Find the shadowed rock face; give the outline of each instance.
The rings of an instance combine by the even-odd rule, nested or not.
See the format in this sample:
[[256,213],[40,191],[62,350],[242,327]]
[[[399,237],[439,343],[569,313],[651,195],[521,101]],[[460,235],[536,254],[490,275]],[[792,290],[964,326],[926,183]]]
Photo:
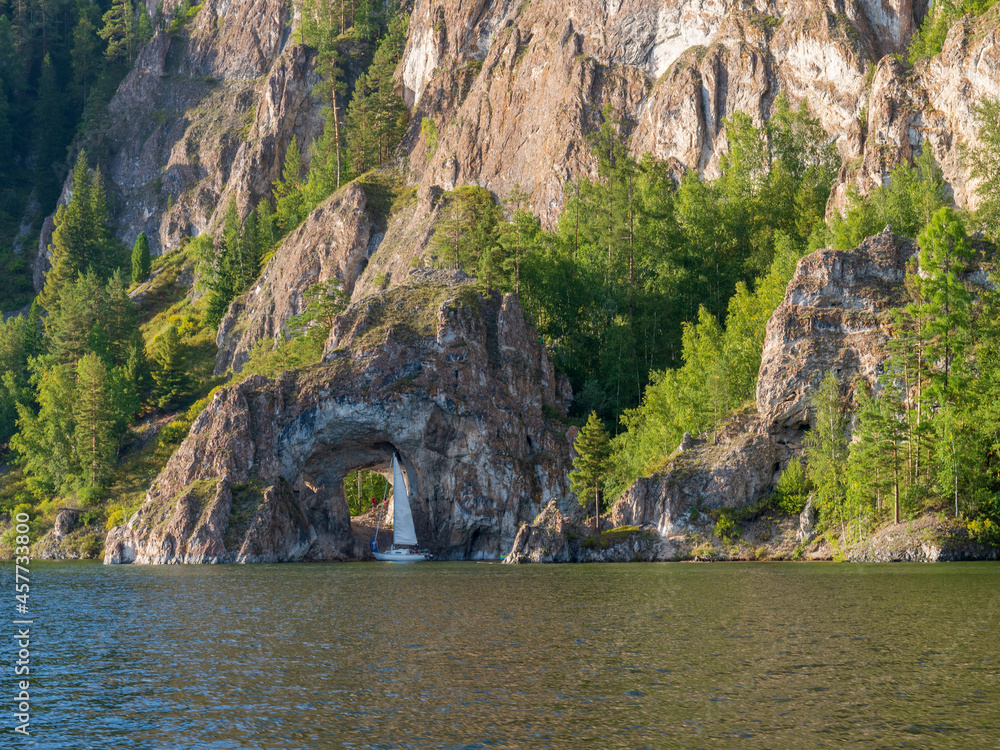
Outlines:
[[343,477],[354,468],[383,468],[397,452],[408,477],[418,538],[438,556],[450,559],[497,558],[507,551],[521,523],[534,517],[549,500],[563,502],[570,455],[563,425],[545,413],[565,413],[571,395],[566,380],[557,376],[513,296],[481,298],[469,283],[451,274],[430,273],[389,292],[351,306],[330,336],[322,364],[270,380],[258,375],[220,392],[195,422],[190,433],[154,483],[141,510],[124,526],[111,530],[106,543],[106,562],[140,563],[362,559],[370,553],[353,535],[343,492]]

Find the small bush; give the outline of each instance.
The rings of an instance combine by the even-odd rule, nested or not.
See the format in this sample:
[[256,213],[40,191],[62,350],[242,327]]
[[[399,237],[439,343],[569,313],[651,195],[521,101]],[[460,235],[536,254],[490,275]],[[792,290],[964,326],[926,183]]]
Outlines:
[[111,512],[106,523],[106,529],[109,531],[116,526],[122,525],[125,521],[125,514],[123,509],[119,508]]
[[788,465],[780,477],[772,500],[774,507],[782,513],[789,515],[798,515],[806,506],[808,495],[808,486],[804,468],[799,460],[793,460]]
[[158,438],[160,444],[164,447],[176,446],[180,444],[187,435],[192,423],[184,418],[180,418],[173,421],[161,428]]
[[714,527],[714,534],[728,543],[732,543],[740,537],[741,533],[740,527],[736,522],[729,514],[723,513],[720,516]]
[[80,501],[86,506],[97,506],[101,504],[102,494],[100,488],[92,486],[88,486],[80,489],[77,494]]

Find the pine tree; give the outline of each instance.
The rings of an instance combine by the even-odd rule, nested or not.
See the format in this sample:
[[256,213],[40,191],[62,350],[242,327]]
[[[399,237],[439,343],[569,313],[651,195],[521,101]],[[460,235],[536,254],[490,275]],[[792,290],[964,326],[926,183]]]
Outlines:
[[980,202],[976,214],[978,219],[991,235],[996,236],[1000,235],[1000,99],[986,99],[975,110],[976,121],[978,128],[977,136],[981,146],[971,150],[968,156],[970,168],[970,176],[980,181],[975,190]]
[[107,42],[105,56],[113,63],[126,61],[132,63],[135,44],[135,16],[131,0],[113,0],[110,9],[104,14],[103,19],[104,27],[98,32],[99,36]]
[[11,162],[13,154],[13,131],[9,115],[10,111],[9,103],[6,94],[3,79],[0,77],[0,175],[7,169]]
[[51,356],[58,362],[74,368],[79,360],[89,352],[106,350],[107,340],[99,322],[100,312],[106,301],[103,286],[93,272],[78,275],[76,280],[61,287],[58,298],[44,322]]
[[947,403],[961,386],[965,348],[971,313],[971,297],[959,276],[973,256],[961,221],[950,208],[944,207],[937,211],[918,239],[921,271],[927,275],[922,280],[921,288],[927,299],[926,313],[928,317],[927,329],[931,340],[931,351],[933,358],[941,362],[941,369],[932,375],[933,386],[941,404]]
[[131,261],[132,274],[131,275],[132,283],[137,284],[141,283],[148,279],[151,271],[151,257],[149,243],[145,232],[140,232],[134,244],[132,252]]
[[71,52],[73,75],[73,85],[76,96],[82,106],[85,106],[90,88],[99,70],[98,52],[99,48],[98,38],[93,25],[86,14],[81,14],[78,22],[73,32],[73,44]]
[[76,450],[83,476],[89,486],[98,486],[106,475],[114,459],[116,448],[113,407],[110,395],[107,369],[99,356],[87,353],[77,364],[77,384],[74,411],[76,425],[74,435]]
[[38,199],[43,207],[51,207],[59,197],[60,187],[65,159],[64,97],[57,84],[56,72],[49,56],[47,54],[43,63],[41,76],[39,81],[37,101],[34,111],[34,140],[33,147],[35,163],[34,183]]
[[333,326],[336,319],[346,307],[350,298],[342,291],[340,280],[334,277],[324,282],[318,282],[307,289],[303,295],[305,305],[304,310],[289,321],[289,329],[296,335],[304,334],[325,340]]
[[847,455],[847,441],[846,437],[847,419],[841,402],[839,381],[831,370],[825,375],[813,397],[814,423],[805,440],[807,460],[807,476],[816,486],[820,507],[828,513],[837,512],[843,533],[846,536],[846,518],[843,505],[844,493],[844,472]]
[[301,153],[297,142],[297,138],[293,136],[286,150],[281,179],[274,184],[274,195],[276,202],[275,221],[280,237],[289,232],[304,218],[302,211],[304,199],[302,191],[302,181],[303,165]]
[[306,43],[317,49],[316,68],[324,74],[329,93],[330,113],[333,123],[333,154],[336,166],[334,189],[339,189],[343,175],[341,156],[342,141],[338,95],[346,92],[346,83],[342,81],[341,54],[337,47],[337,40],[343,29],[343,17],[339,22],[333,0],[306,0],[302,9],[302,30]]
[[108,282],[101,296],[101,303],[98,315],[98,321],[105,343],[105,350],[96,352],[102,355],[109,367],[125,367],[128,363],[135,347],[141,347],[142,339],[138,323],[138,312],[128,293],[128,287],[121,272],[116,272]]
[[581,505],[586,506],[592,492],[595,511],[595,529],[600,530],[600,500],[601,490],[609,472],[610,440],[604,425],[595,412],[591,412],[587,422],[580,431],[574,443],[574,449],[577,454],[573,462],[574,469],[569,476],[572,490],[576,495]]
[[177,326],[172,324],[154,340],[153,357],[156,366],[153,370],[153,378],[156,384],[155,393],[157,404],[161,409],[179,402],[185,393],[188,381],[184,360],[183,348]]
[[57,209],[51,247],[51,268],[47,274],[40,301],[44,309],[53,313],[62,288],[88,269],[103,272],[115,264],[115,244],[108,228],[108,211],[99,172],[91,173],[88,168],[86,154],[81,151],[74,168],[72,180],[73,185],[70,203]]
[[10,443],[19,464],[27,474],[29,488],[38,493],[54,495],[76,474],[78,465],[74,443],[75,426],[72,407],[75,402],[75,386],[72,368],[62,365],[46,367],[37,359],[32,379],[39,408],[37,414],[27,405],[18,403],[18,431],[11,439]]

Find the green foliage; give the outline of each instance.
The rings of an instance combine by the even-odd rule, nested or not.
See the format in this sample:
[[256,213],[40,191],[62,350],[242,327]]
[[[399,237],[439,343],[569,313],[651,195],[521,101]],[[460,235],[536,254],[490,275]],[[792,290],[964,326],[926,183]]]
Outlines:
[[904,162],[891,171],[887,185],[876,187],[866,196],[861,196],[855,189],[849,189],[848,208],[845,217],[836,216],[830,227],[828,241],[834,249],[851,250],[867,237],[881,232],[887,224],[895,234],[915,238],[937,210],[946,205],[946,188],[940,168],[936,163],[930,149],[926,147],[917,158],[913,166]]
[[[382,502],[384,496],[392,492],[392,485],[382,475],[375,472],[362,470],[349,473],[344,480],[344,491],[350,513],[353,516],[365,514]],[[374,499],[375,503],[370,502]]]
[[421,121],[420,132],[425,141],[428,159],[432,159],[436,152],[438,143],[438,134],[435,122],[430,117],[423,117]]
[[949,30],[954,22],[965,15],[977,16],[983,14],[995,4],[997,0],[936,0],[929,7],[921,26],[911,37],[907,57],[911,65],[922,59],[935,56],[941,52]]
[[840,393],[840,384],[835,374],[831,371],[826,373],[813,396],[811,405],[813,414],[811,429],[805,439],[807,462],[807,477],[816,488],[817,505],[823,516],[840,521],[842,529],[846,527],[847,517],[844,505],[844,474],[846,467],[848,441],[847,436],[848,421]]
[[809,485],[805,475],[803,464],[797,459],[792,459],[779,479],[772,501],[774,507],[782,513],[789,515],[798,515],[805,508],[808,498]]
[[143,282],[148,279],[151,269],[151,257],[149,243],[145,232],[140,232],[133,247],[131,259],[132,278],[132,282],[136,284]]
[[180,334],[176,325],[172,324],[153,341],[153,362],[152,375],[156,384],[155,399],[158,406],[164,408],[180,403],[186,395],[188,383]]
[[211,293],[205,319],[207,324],[214,327],[220,322],[234,299],[245,292],[256,280],[260,272],[262,258],[270,246],[272,236],[269,225],[263,225],[258,220],[256,213],[252,211],[245,221],[240,221],[235,202],[231,201],[227,209],[221,240],[211,266],[205,263],[204,269],[210,278]]
[[986,99],[974,110],[977,126],[977,136],[981,145],[968,151],[967,155],[970,176],[979,181],[976,190],[979,203],[976,213],[976,218],[981,227],[991,236],[995,238],[1000,237],[1000,99]]
[[408,113],[403,102],[396,93],[395,72],[405,46],[407,22],[404,16],[397,16],[390,24],[375,53],[373,60],[366,73],[356,80],[353,96],[346,112],[346,127],[347,147],[352,173],[360,175],[386,162],[401,139],[408,123]]
[[76,451],[84,481],[91,486],[98,485],[104,480],[115,457],[117,442],[114,432],[114,417],[109,379],[107,369],[102,361],[97,355],[90,353],[82,357],[77,366],[77,387],[74,407]]
[[774,260],[766,275],[757,281],[753,293],[741,282],[730,302],[724,331],[704,307],[700,310],[697,324],[683,324],[682,347],[683,366],[677,369],[652,372],[640,406],[623,412],[620,423],[626,429],[614,439],[613,470],[608,489],[614,494],[621,492],[637,477],[645,475],[679,444],[685,431],[697,435],[711,429],[734,408],[754,397],[767,321],[784,296],[784,290],[792,276],[801,251],[783,235],[777,235]]
[[721,514],[713,529],[713,533],[718,537],[731,544],[738,540],[741,535],[742,531],[738,523],[729,514]]
[[73,195],[69,203],[57,209],[51,247],[51,266],[39,299],[42,305],[50,314],[56,312],[56,304],[63,287],[82,273],[92,271],[102,278],[106,278],[123,265],[123,249],[113,236],[109,227],[109,213],[100,170],[89,171],[85,152],[80,152],[73,174]]
[[927,318],[928,349],[932,358],[941,362],[942,366],[932,376],[932,389],[942,403],[948,402],[963,385],[964,354],[971,321],[971,296],[959,276],[965,271],[973,253],[967,241],[963,224],[949,207],[944,207],[937,211],[919,238],[921,276],[914,280],[925,299],[924,313]]
[[576,455],[573,461],[573,470],[569,475],[571,487],[581,505],[586,508],[592,492],[598,529],[601,509],[600,496],[608,469],[608,461],[610,453],[610,442],[606,428],[595,412],[591,412],[587,422],[578,434],[574,444]]

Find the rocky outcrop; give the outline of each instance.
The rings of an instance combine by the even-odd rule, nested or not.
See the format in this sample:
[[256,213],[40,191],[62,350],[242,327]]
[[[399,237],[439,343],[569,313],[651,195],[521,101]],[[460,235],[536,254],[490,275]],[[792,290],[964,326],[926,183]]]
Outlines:
[[973,208],[978,204],[963,156],[963,148],[980,146],[973,109],[986,98],[995,98],[1000,88],[1000,7],[995,7],[978,18],[964,17],[952,26],[939,56],[918,62],[912,70],[906,69],[896,60],[888,56],[878,61],[867,97],[867,133],[859,167],[848,172],[830,204],[839,208],[846,204],[846,187],[853,184],[865,192],[872,186],[882,184],[888,171],[926,148],[930,148],[958,205]]
[[504,560],[505,564],[585,562],[622,562],[653,561],[661,558],[663,545],[658,535],[651,531],[635,528],[606,529],[596,534],[592,525],[583,524],[576,512],[576,518],[569,518],[561,512],[553,500],[531,524],[524,523],[519,530],[510,552]]
[[852,251],[819,250],[801,260],[787,288],[784,300],[768,322],[757,386],[757,405],[762,420],[769,430],[806,427],[811,419],[809,400],[825,374],[832,370],[844,386],[851,386],[859,376],[874,386],[887,354],[885,346],[892,332],[891,310],[904,302],[904,281],[907,263],[916,251],[916,245],[887,231],[868,239]]
[[680,446],[668,459],[664,467],[651,476],[636,480],[623,494],[611,510],[611,520],[614,526],[634,526],[654,528],[664,539],[700,530],[704,522],[704,515],[723,508],[752,505],[770,494],[788,462],[795,454],[794,446],[774,438],[763,427],[754,410],[750,408],[733,416],[713,435],[695,445]]
[[[294,135],[302,145],[310,143],[321,129],[320,102],[312,96],[312,59],[303,47],[292,45],[287,26],[289,5],[281,0],[206,1],[193,22],[173,34],[162,30],[141,50],[135,64],[108,106],[106,126],[84,144],[92,161],[99,160],[114,207],[113,227],[120,240],[130,247],[141,230],[146,232],[155,255],[178,247],[182,239],[215,228],[229,201],[234,199],[243,217],[271,190],[271,182],[280,175],[285,149]],[[41,285],[51,228],[42,233],[36,286]]]
[[311,213],[306,221],[283,241],[252,288],[232,304],[219,326],[217,337],[216,375],[230,369],[240,373],[255,343],[265,338],[275,340],[283,337],[288,320],[305,308],[304,292],[316,283],[338,279],[345,294],[350,295],[359,276],[367,264],[373,221],[366,211],[367,203],[366,195],[358,183],[352,182],[325,201]]
[[927,515],[910,522],[884,527],[868,538],[849,547],[845,555],[846,560],[854,562],[942,562],[966,560],[997,560],[1000,553],[997,548],[975,542],[970,536],[964,524],[954,519],[944,520],[932,515]]
[[138,514],[108,534],[105,561],[143,563],[360,559],[370,554],[354,537],[344,495],[343,477],[356,468],[385,469],[394,452],[400,457],[410,488],[418,538],[438,556],[448,559],[499,558],[508,550],[521,523],[534,518],[550,500],[564,501],[569,458],[564,426],[546,414],[565,414],[570,398],[568,383],[554,372],[538,339],[512,296],[482,298],[467,280],[439,272],[414,275],[410,283],[352,305],[331,333],[321,364],[269,380],[257,375],[219,392],[153,484]]

